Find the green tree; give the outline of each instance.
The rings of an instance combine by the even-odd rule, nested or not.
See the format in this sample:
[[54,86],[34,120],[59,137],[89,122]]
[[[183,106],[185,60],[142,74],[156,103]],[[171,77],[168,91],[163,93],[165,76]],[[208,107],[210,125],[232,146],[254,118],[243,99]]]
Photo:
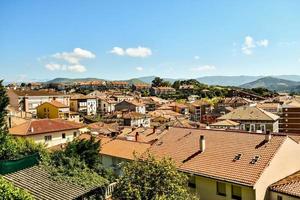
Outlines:
[[177,90],[178,90],[181,84],[181,81],[180,80],[176,80],[172,85],[173,88]]
[[32,200],[34,199],[29,193],[24,190],[20,189],[16,187],[12,184],[4,179],[5,178],[0,177],[0,199],[5,200]]
[[2,132],[7,130],[6,115],[7,117],[7,107],[9,103],[9,99],[6,93],[6,90],[4,86],[3,85],[3,80],[0,80],[0,128],[1,134]]
[[155,77],[153,81],[152,82],[152,87],[158,87],[162,85],[163,81],[163,79],[159,77]]
[[188,177],[182,173],[178,172],[175,165],[171,159],[165,158],[158,160],[149,154],[148,157],[144,159],[139,159],[137,158],[133,161],[124,163],[122,167],[123,173],[119,180],[113,195],[114,198],[122,200],[128,199],[147,200],[156,200],[160,199],[177,200],[184,200],[193,198],[189,193],[187,186]]

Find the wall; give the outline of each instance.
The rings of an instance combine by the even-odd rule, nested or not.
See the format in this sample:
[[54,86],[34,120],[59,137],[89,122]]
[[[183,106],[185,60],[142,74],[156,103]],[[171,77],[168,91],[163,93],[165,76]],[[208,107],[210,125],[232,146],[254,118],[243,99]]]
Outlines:
[[[226,196],[222,196],[217,194],[217,181],[214,179],[207,178],[198,176],[196,176],[196,193],[200,200],[231,200],[231,183],[223,182],[226,183]],[[254,200],[255,198],[255,193],[253,189],[253,188],[248,187],[244,186],[240,186],[242,191],[242,200]]]
[[256,191],[256,199],[259,200],[269,199],[268,197],[267,190],[270,185],[296,172],[300,170],[300,164],[299,160],[300,150],[300,145],[293,140],[287,137],[287,138],[283,143],[271,161],[269,165],[264,171],[257,182],[254,187]]
[[[72,141],[74,138],[73,133],[76,132],[78,137],[80,134],[79,130],[69,130],[67,131],[56,132],[50,133],[40,134],[27,136],[28,138],[32,138],[36,143],[44,143],[48,146],[46,147],[51,147],[57,145]],[[52,140],[50,141],[45,142],[45,136],[47,136],[48,135],[52,135]],[[66,134],[66,138],[64,139],[62,139],[62,133],[64,133]]]
[[276,192],[271,191],[270,194],[270,200],[277,200],[277,197],[280,196],[282,197],[282,200],[299,200],[300,198],[290,196],[281,194]]

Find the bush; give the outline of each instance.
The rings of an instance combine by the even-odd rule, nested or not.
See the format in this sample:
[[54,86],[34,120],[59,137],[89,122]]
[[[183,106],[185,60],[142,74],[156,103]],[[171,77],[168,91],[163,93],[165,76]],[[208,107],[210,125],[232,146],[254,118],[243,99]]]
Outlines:
[[5,178],[0,177],[0,199],[5,200],[32,200],[34,199],[29,193],[24,190],[20,189],[16,187],[12,184],[4,179]]

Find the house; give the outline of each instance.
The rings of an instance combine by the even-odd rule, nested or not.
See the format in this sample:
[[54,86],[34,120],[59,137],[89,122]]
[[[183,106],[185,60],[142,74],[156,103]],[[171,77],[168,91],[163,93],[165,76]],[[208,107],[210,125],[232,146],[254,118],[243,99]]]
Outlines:
[[279,131],[283,133],[289,133],[300,134],[300,105],[297,103],[291,103],[287,104],[283,104],[281,108],[279,113],[280,117],[279,122]]
[[147,113],[146,112],[146,109],[145,104],[142,103],[142,101],[136,100],[131,101],[125,100],[121,102],[120,102],[115,105],[115,110],[118,111],[123,111],[125,110],[131,112],[137,112],[143,114]]
[[75,138],[80,135],[80,129],[84,127],[83,124],[78,123],[65,120],[61,119],[33,119],[26,122],[9,129],[9,133],[14,136],[19,137],[23,137],[33,139],[36,143],[40,143],[45,144],[50,147],[57,145],[64,144],[71,141]]
[[129,95],[115,94],[109,97],[112,99],[113,99],[118,102],[121,102],[125,100],[130,101],[134,100],[134,97]]
[[149,91],[151,87],[149,84],[143,83],[135,83],[137,84],[133,84],[132,87],[133,90],[136,91],[142,92],[143,91]]
[[206,102],[202,101],[196,101],[194,102],[189,104],[189,108],[190,116],[192,121],[201,122],[202,120],[202,116],[206,114],[208,112],[208,108],[211,106]]
[[297,172],[282,179],[273,184],[269,187],[270,193],[270,200],[299,200],[300,198],[300,171]]
[[240,129],[243,130],[253,132],[263,132],[263,133],[268,131],[273,132],[277,132],[279,131],[278,126],[279,116],[276,115],[272,113],[266,111],[255,106],[241,106],[243,107],[239,107],[232,111],[218,118],[219,121],[224,120],[229,120],[234,121],[240,123]]
[[115,105],[119,102],[112,98],[101,97],[103,98],[98,98],[98,111],[101,113],[105,113],[103,114],[109,113],[113,113],[115,110]]
[[139,113],[140,112],[127,112],[129,113],[124,113],[122,116],[123,121],[124,119],[124,126],[144,127],[150,127],[150,117],[148,115]]
[[69,106],[63,104],[57,101],[52,101],[50,102],[46,102],[42,104],[37,107],[37,117],[42,119],[44,118],[55,119],[53,118],[69,119],[69,115],[70,111]]
[[129,87],[129,83],[124,81],[111,81],[113,82],[109,82],[108,85],[111,89],[128,89]]
[[108,123],[100,122],[96,122],[94,123],[88,124],[87,127],[92,135],[101,135],[109,137],[114,137],[118,135],[121,131],[119,125],[116,123]]
[[104,185],[94,186],[89,186],[85,187],[70,183],[64,180],[55,180],[51,178],[51,174],[47,170],[40,166],[34,166],[29,168],[28,168],[4,175],[3,178],[10,182],[17,187],[25,190],[32,195],[34,199],[53,200],[70,200],[77,199],[75,200],[84,199],[94,199],[96,195],[104,197],[105,187]]
[[189,181],[189,186],[194,193],[202,200],[242,199],[243,200],[269,200],[268,187],[272,184],[291,174],[299,171],[300,167],[299,157],[300,149],[300,145],[288,136],[279,134],[262,134],[232,131],[201,129],[175,128],[170,128],[168,132],[149,148],[149,152],[157,158],[168,157],[173,159],[178,170],[185,173],[190,176]]
[[151,87],[150,91],[151,95],[159,96],[160,95],[168,95],[173,94],[177,91],[174,88],[170,87]]
[[257,107],[269,112],[273,113],[274,114],[278,114],[278,113],[280,109],[280,105],[279,103],[267,102],[259,102],[261,103],[257,103],[256,107],[257,105]]
[[80,94],[76,94],[76,95],[71,96],[70,103],[70,110],[76,112],[82,113],[86,115],[95,115],[97,112],[97,105],[98,105],[96,97],[88,96]]
[[230,120],[226,119],[228,120],[219,121],[211,124],[208,126],[213,129],[238,129],[240,128],[240,124],[237,122]]
[[[134,160],[136,154],[137,156],[141,155],[147,151],[151,145],[147,143],[135,141],[135,137],[132,138],[132,140],[127,140],[116,138],[110,138],[101,136],[97,136],[96,139],[101,141],[101,148],[100,153],[99,151],[101,157],[102,163],[105,168],[109,168],[113,170],[116,174],[120,174],[121,172],[121,168],[120,164],[123,162],[126,162]],[[82,134],[79,139],[90,139],[91,135],[87,134]]]
[[189,112],[189,107],[187,105],[180,103],[175,102],[172,106],[171,104],[171,106],[173,110],[174,111],[179,113],[183,115],[187,115]]
[[54,100],[68,106],[70,105],[70,96],[68,95],[50,90],[8,90],[7,93],[10,103],[11,106],[18,110],[33,113],[31,114],[36,114],[36,107],[45,102],[50,102]]
[[235,97],[228,97],[223,99],[219,102],[218,106],[223,107],[229,107],[236,108],[242,106],[249,105],[254,102],[249,99],[237,96],[233,96]]

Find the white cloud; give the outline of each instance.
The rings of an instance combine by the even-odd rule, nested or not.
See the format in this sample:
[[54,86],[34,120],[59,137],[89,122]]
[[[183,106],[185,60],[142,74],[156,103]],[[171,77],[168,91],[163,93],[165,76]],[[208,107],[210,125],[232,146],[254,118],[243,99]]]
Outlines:
[[79,48],[76,48],[72,51],[74,52],[67,52],[57,53],[52,56],[57,59],[61,59],[67,61],[68,63],[75,64],[79,64],[79,61],[82,59],[89,59],[97,57],[91,52],[90,51]]
[[109,52],[120,56],[121,56],[125,55],[125,51],[121,48],[119,47],[115,47]]
[[61,69],[61,65],[60,64],[52,63],[48,63],[50,64],[46,64],[45,66],[48,70],[52,71],[59,70]]
[[68,66],[67,70],[69,71],[76,72],[80,72],[81,73],[86,71],[86,67],[82,65],[70,65],[72,66]]
[[249,55],[253,54],[253,50],[258,47],[267,47],[269,45],[269,41],[266,39],[261,40],[257,41],[254,40],[253,37],[249,36],[246,36],[244,42],[244,44],[243,44],[241,49],[242,51],[245,55]]
[[199,66],[191,69],[192,71],[201,72],[213,71],[217,69],[216,68],[214,65],[202,65],[204,66]]
[[195,61],[196,60],[199,60],[201,58],[198,56],[194,56]]
[[144,58],[152,55],[152,52],[150,48],[138,46],[139,47],[134,48],[130,48],[124,49],[120,47],[113,47],[113,49],[109,52],[120,56],[125,56],[136,57],[140,57]]
[[[66,52],[56,53],[49,57],[52,61],[54,57],[59,63],[55,62],[51,62],[45,65],[45,68],[51,71],[58,71],[56,70],[64,71],[77,72],[81,73],[86,71],[86,67],[80,63],[81,60],[86,59],[92,59],[96,57],[97,56],[93,53],[91,51],[79,48],[74,48],[72,52]],[[62,61],[66,62],[66,64],[61,64]]]
[[136,70],[139,71],[143,71],[143,67],[136,67]]

